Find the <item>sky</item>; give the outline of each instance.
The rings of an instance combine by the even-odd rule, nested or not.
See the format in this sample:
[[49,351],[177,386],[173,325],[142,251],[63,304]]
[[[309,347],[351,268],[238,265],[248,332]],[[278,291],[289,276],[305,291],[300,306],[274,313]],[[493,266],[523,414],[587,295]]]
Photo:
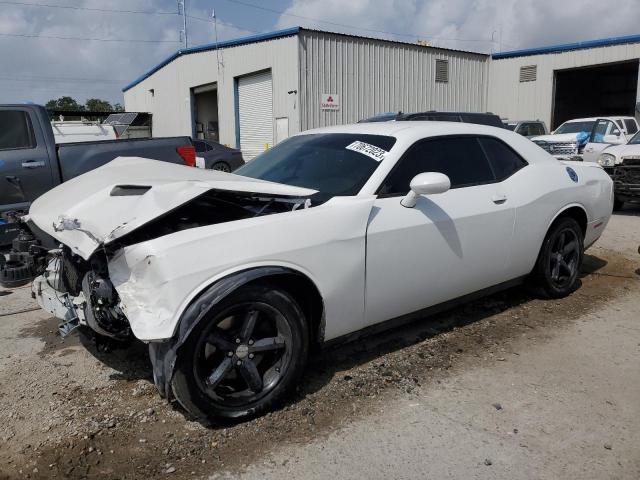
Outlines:
[[[432,45],[487,53],[639,33],[640,4],[637,0],[439,0],[186,0],[188,44],[192,46],[214,42],[215,36],[211,15],[215,8],[218,39],[223,40],[299,25],[324,30],[412,42],[427,39]],[[0,103],[31,101],[41,103],[67,94],[83,103],[88,97],[123,103],[122,88],[181,47],[180,34],[182,23],[176,0],[0,0]]]

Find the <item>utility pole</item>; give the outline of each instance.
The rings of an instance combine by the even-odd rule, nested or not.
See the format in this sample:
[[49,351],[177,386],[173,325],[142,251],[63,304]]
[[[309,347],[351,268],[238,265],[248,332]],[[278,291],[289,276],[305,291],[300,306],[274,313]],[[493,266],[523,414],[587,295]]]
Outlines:
[[186,0],[177,0],[178,6],[178,13],[182,15],[183,19],[183,29],[181,32],[181,37],[184,42],[184,49],[188,48],[187,20],[186,5]]

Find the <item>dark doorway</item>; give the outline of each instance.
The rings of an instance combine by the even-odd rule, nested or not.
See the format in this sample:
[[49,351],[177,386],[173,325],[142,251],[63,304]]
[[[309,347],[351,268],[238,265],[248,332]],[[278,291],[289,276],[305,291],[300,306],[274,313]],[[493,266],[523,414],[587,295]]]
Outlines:
[[638,60],[626,62],[591,67],[555,71],[555,86],[552,122],[552,130],[567,120],[584,117],[622,115],[634,116],[638,83]]
[[219,142],[219,126],[218,107],[217,86],[216,82],[211,84],[191,88],[192,100],[193,128],[193,137],[197,139],[204,139]]

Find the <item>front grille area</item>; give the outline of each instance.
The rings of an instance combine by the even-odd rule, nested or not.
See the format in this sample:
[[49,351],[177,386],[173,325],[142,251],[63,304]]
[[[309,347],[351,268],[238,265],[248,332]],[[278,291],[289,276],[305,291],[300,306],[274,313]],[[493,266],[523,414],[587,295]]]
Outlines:
[[634,163],[630,165],[626,159],[623,164],[615,168],[612,176],[614,183],[615,193],[620,194],[636,196],[640,196],[640,159],[633,159]]
[[73,255],[66,249],[64,249],[61,260],[61,276],[64,286],[69,294],[76,297],[82,290],[82,280],[86,271],[86,262],[79,257]]
[[536,144],[545,150],[549,153],[553,155],[575,155],[578,153],[577,148],[577,144],[570,142],[555,142],[539,141],[535,141]]
[[622,157],[622,162],[623,166],[640,166],[640,156],[630,156],[626,157]]

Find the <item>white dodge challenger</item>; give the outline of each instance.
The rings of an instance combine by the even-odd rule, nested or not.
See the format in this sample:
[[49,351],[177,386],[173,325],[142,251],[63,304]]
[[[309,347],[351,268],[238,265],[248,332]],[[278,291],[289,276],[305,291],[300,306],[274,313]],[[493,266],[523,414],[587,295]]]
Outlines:
[[280,403],[300,379],[311,347],[358,336],[384,326],[395,325],[464,300],[531,279],[547,297],[563,297],[575,289],[584,251],[600,237],[612,213],[612,181],[599,165],[558,161],[529,140],[507,130],[469,124],[434,122],[398,122],[341,126],[314,130],[290,137],[232,174],[202,170],[137,158],[121,158],[55,188],[33,203],[26,222],[36,234],[56,243],[45,271],[33,281],[33,291],[41,307],[60,318],[63,333],[78,326],[115,339],[136,338],[149,344],[155,382],[162,395],[177,399],[193,416],[212,421],[242,419],[264,413]]

